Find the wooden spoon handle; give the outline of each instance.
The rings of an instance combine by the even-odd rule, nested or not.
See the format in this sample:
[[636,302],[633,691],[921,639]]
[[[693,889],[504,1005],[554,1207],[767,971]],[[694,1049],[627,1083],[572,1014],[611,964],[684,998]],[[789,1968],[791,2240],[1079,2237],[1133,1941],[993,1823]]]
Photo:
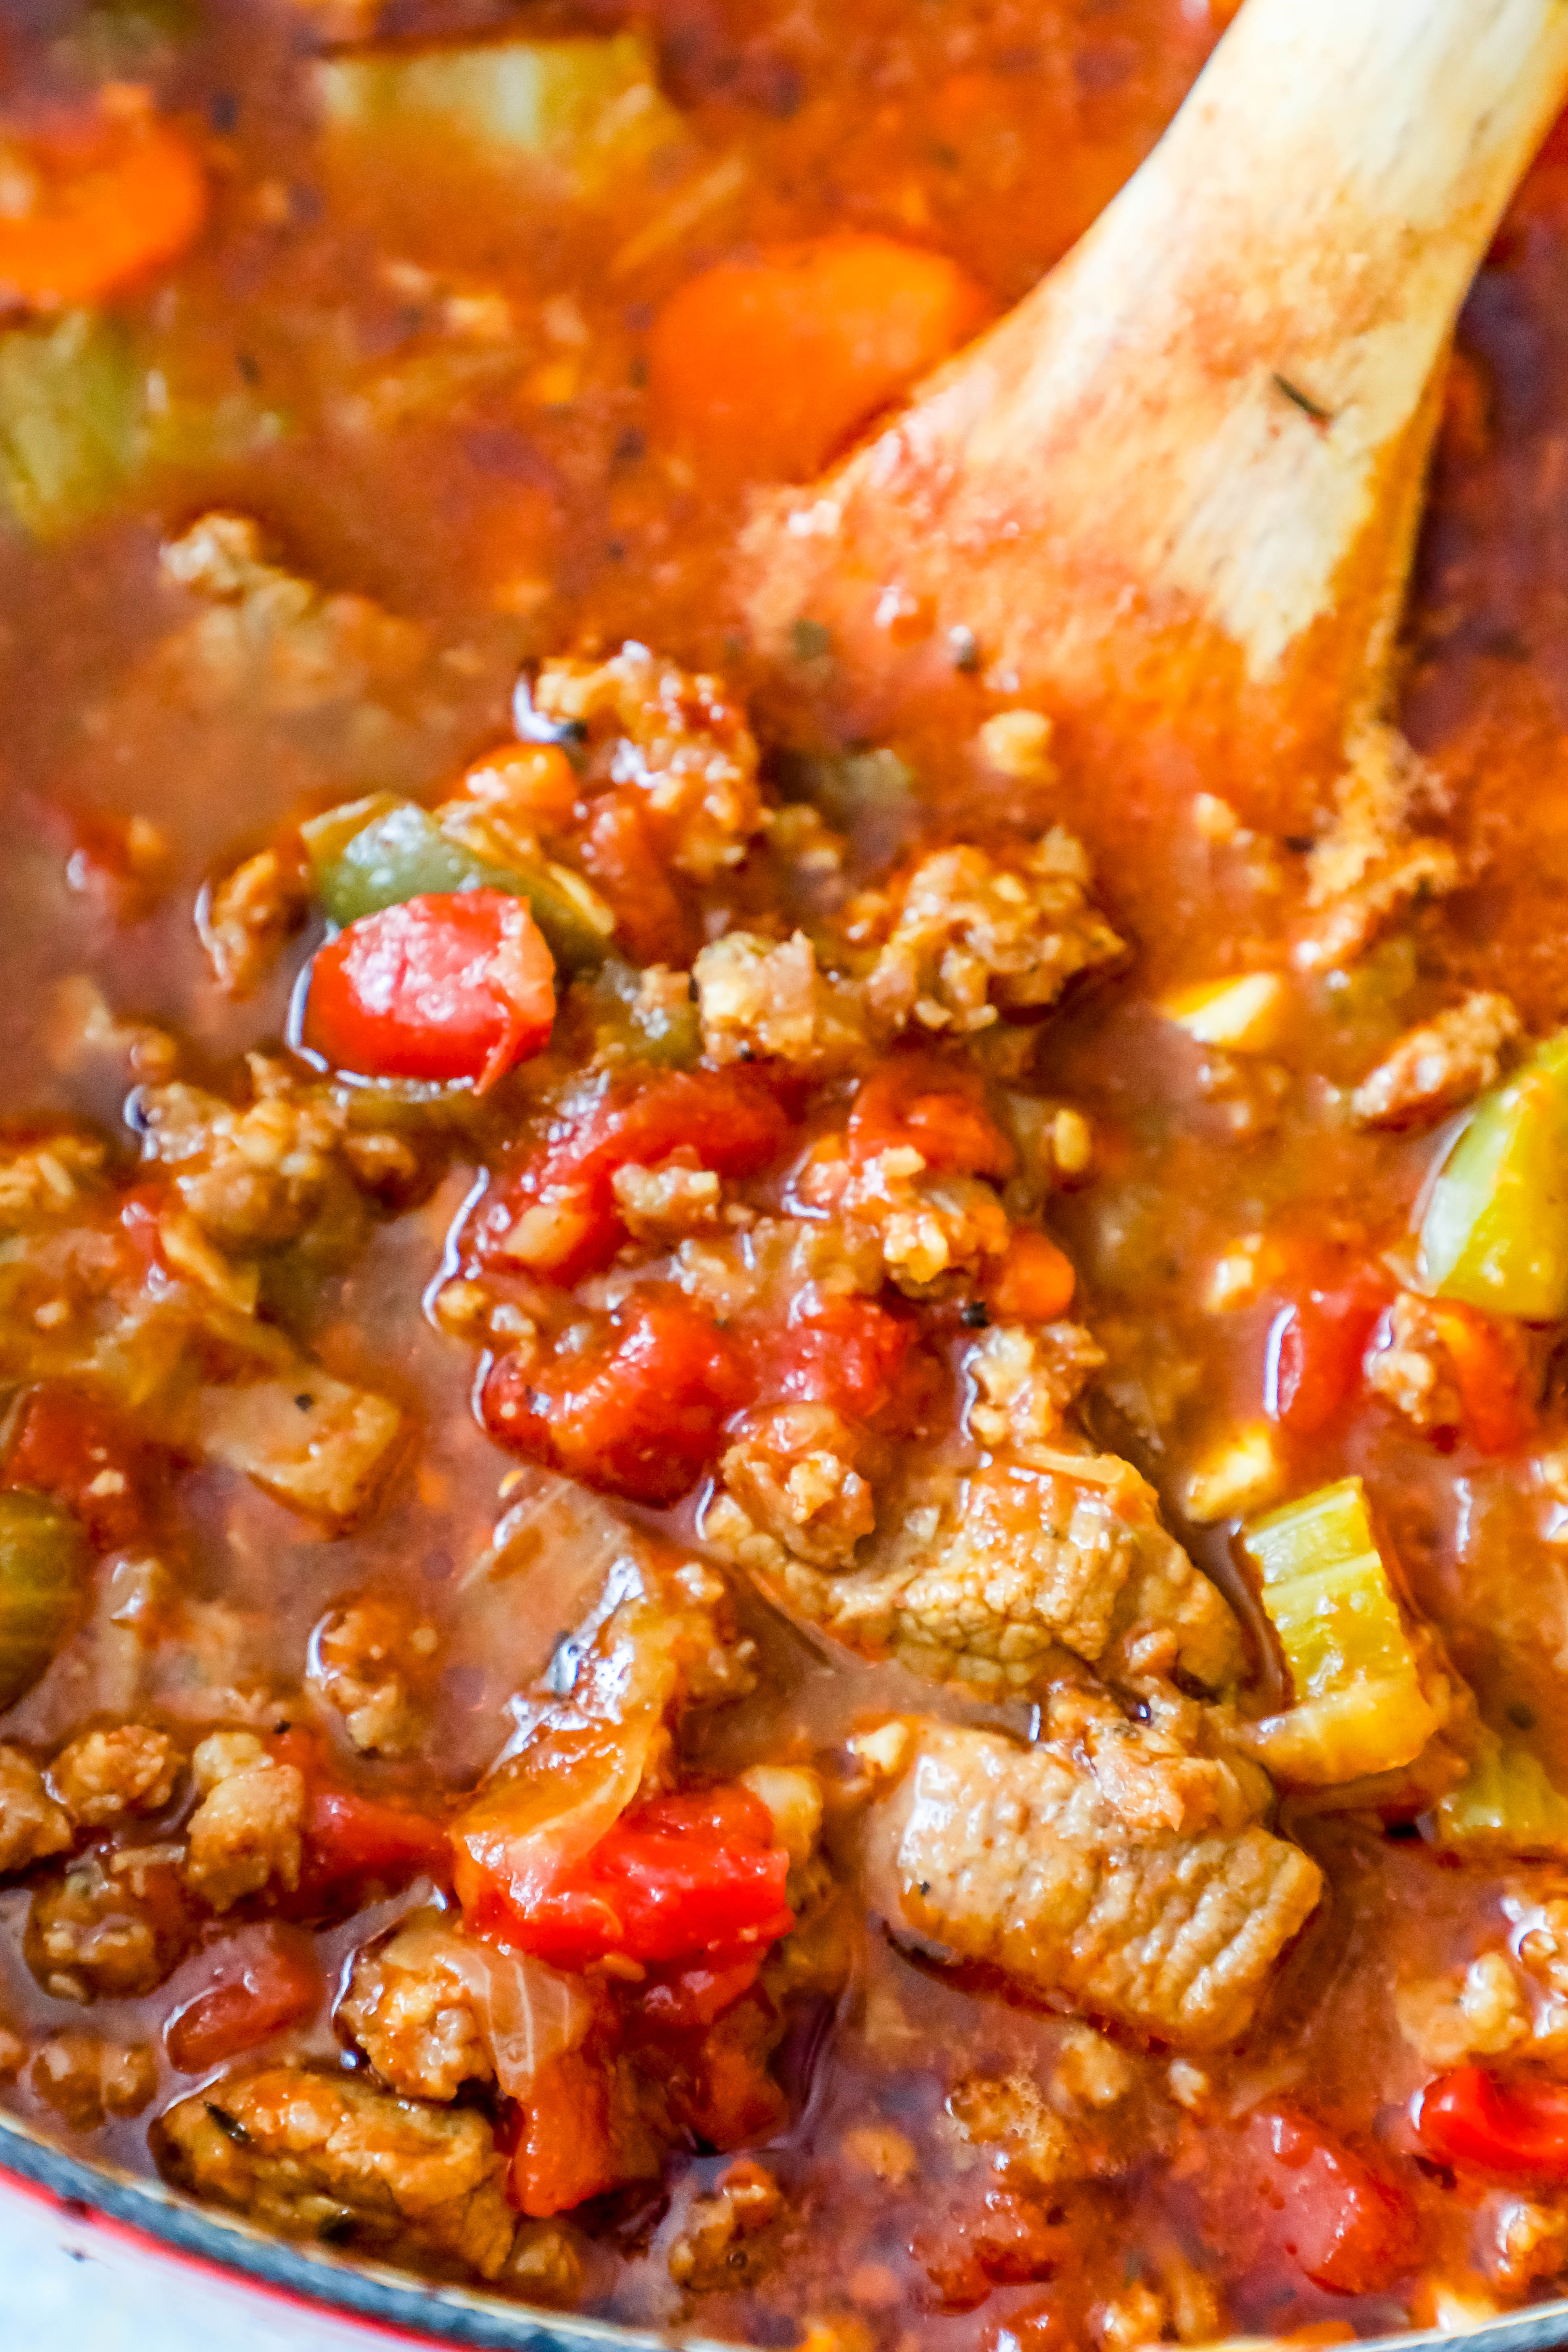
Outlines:
[[[1145,582],[1185,592],[1244,651],[1250,676],[1268,676],[1303,631],[1325,612],[1377,499],[1386,457],[1418,415],[1465,294],[1509,198],[1568,87],[1568,7],[1554,0],[1249,0],[1170,133],[1042,297],[1034,348],[1004,409],[988,414],[971,442],[971,463],[1069,430],[1124,453],[1115,477],[1116,537]],[[1089,490],[1103,517],[1104,477]],[[1079,331],[1064,338],[1065,310]]]
[[792,626],[805,618],[830,629],[840,663],[836,689],[864,725],[886,724],[931,687],[950,643],[973,641],[996,689],[1085,725],[1085,754],[1110,758],[1131,733],[1175,743],[1165,773],[1206,772],[1215,790],[1239,789],[1265,822],[1268,800],[1245,786],[1262,766],[1295,780],[1274,793],[1276,815],[1321,799],[1352,725],[1378,707],[1417,517],[1439,370],[1466,289],[1513,188],[1568,89],[1568,0],[1248,0],[1162,142],[1076,249],[1002,322],[926,386],[910,408],[814,490],[790,492],[756,518],[742,551],[749,613],[761,650],[787,669]]

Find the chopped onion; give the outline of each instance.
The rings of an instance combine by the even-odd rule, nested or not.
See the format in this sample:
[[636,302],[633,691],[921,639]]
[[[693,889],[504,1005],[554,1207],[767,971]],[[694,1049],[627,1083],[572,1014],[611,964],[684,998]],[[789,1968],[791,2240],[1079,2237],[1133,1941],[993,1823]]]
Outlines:
[[457,1979],[466,1990],[489,2046],[499,2087],[508,2096],[523,2100],[544,2065],[582,2041],[592,2020],[592,2008],[580,1980],[528,1956],[487,1944],[446,1926],[416,1923],[401,1930],[380,1956],[384,1966],[411,1972],[440,1972]]

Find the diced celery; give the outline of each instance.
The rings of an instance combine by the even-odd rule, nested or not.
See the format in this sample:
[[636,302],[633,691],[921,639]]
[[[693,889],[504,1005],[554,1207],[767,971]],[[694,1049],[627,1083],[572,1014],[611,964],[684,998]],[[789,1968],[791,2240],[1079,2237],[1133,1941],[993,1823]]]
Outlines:
[[342,921],[353,918],[337,913],[332,896],[340,887],[339,869],[345,851],[355,837],[376,822],[410,804],[390,793],[378,793],[334,806],[300,824],[300,835],[310,864],[317,894],[331,919]]
[[1378,1562],[1371,1571],[1365,1559],[1359,1559],[1279,1585],[1266,1595],[1265,1603],[1290,1664],[1293,1685],[1300,1699],[1329,1695],[1345,1687],[1348,1661],[1355,1661],[1355,1681],[1383,1677],[1401,1672],[1410,1653],[1396,1609]]
[[701,1035],[697,1006],[690,1002],[644,1003],[637,970],[616,956],[607,957],[591,983],[589,998],[596,1034],[596,1054],[616,1048],[628,1059],[666,1067],[691,1068],[701,1059]]
[[79,1525],[71,1513],[44,1495],[24,1487],[0,1493],[0,1711],[11,1706],[40,1677],[68,1634],[80,1598],[87,1570],[86,1543]]
[[501,165],[521,161],[542,166],[578,196],[591,196],[684,138],[683,121],[658,91],[654,58],[642,36],[627,32],[609,38],[517,39],[406,50],[385,49],[330,58],[317,67],[318,99],[329,134],[337,139],[371,139],[383,146],[401,137],[450,142],[456,156]]
[[16,328],[0,334],[0,497],[24,531],[41,541],[61,536],[112,505],[142,455],[142,393],[128,337],[119,323],[89,311],[70,312],[47,328]]
[[1545,1043],[1510,1080],[1483,1097],[1471,1115],[1433,1187],[1422,1226],[1421,1242],[1426,1275],[1437,1293],[1496,1312],[1535,1320],[1554,1320],[1568,1313],[1568,1030]]
[[1493,1850],[1519,1855],[1568,1855],[1568,1798],[1555,1787],[1537,1756],[1521,1745],[1493,1740],[1479,1753],[1464,1782],[1441,1799],[1436,1810],[1438,1841],[1443,1846]]
[[331,919],[342,925],[417,896],[491,887],[525,899],[553,954],[569,969],[589,968],[600,961],[614,926],[612,917],[583,878],[543,858],[531,868],[489,858],[459,832],[463,818],[441,822],[416,803],[375,794],[310,821],[301,828],[321,905]]
[[1279,1639],[1296,1704],[1287,1713],[1256,1727],[1258,1754],[1283,1778],[1321,1786],[1395,1769],[1412,1761],[1436,1729],[1436,1716],[1422,1690],[1415,1655],[1370,1522],[1362,1481],[1352,1477],[1281,1507],[1243,1529],[1241,1548],[1261,1578],[1263,1606]]

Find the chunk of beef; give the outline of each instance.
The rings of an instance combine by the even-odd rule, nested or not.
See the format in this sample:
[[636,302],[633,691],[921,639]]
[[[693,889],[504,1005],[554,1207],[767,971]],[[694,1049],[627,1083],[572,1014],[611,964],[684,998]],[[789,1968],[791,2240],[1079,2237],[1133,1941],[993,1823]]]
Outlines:
[[1496,1948],[1479,1954],[1464,1969],[1441,1977],[1407,1979],[1396,1984],[1394,1994],[1394,2011],[1403,2037],[1433,2072],[1451,2067],[1468,2058],[1499,2056],[1531,2039],[1533,2028],[1525,1979],[1507,1952]]
[[288,2235],[353,2237],[372,2247],[403,2242],[492,2279],[500,2273],[510,2251],[515,2223],[503,2192],[504,2165],[488,2122],[475,2111],[423,2105],[349,2077],[280,2065],[180,2102],[162,2119],[158,2136],[163,2167],[178,2184]]
[[1079,1701],[1076,1721],[1051,1721],[1051,1736],[1027,1749],[996,1735],[936,1724],[921,1727],[911,1765],[873,1820],[870,1841],[875,1895],[891,1926],[958,1959],[992,1963],[1029,1989],[1181,2047],[1202,2049],[1230,2042],[1250,2021],[1276,1960],[1317,1906],[1321,1874],[1304,1853],[1259,1826],[1268,1783],[1245,1763],[1175,1752],[1157,1736],[1123,1721],[1108,1703]]
[[416,1914],[388,1941],[360,1956],[339,2014],[384,2079],[398,2091],[437,2099],[450,2099],[464,2081],[497,2082],[505,2096],[526,2099],[542,2070],[581,2043],[593,2023],[594,2011],[581,1981],[524,1954],[471,1937],[442,1914]]
[[744,2284],[755,2268],[745,2243],[767,2228],[783,2210],[783,2197],[774,2177],[757,2162],[746,2159],[730,2168],[711,2194],[693,2196],[687,2207],[681,2229],[671,2243],[666,2261],[671,2279],[679,2285],[696,2292]]
[[741,859],[765,819],[756,784],[757,750],[743,715],[712,676],[689,674],[632,641],[602,665],[566,658],[545,663],[535,684],[534,701],[546,717],[576,724],[586,730],[590,760],[608,782],[637,788],[660,849],[679,872],[698,882],[710,882]]
[[201,912],[201,936],[216,981],[223,992],[237,999],[248,995],[264,978],[288,938],[303,924],[311,901],[311,877],[298,844],[269,846],[247,859],[215,884]]
[[995,2168],[1007,2179],[1031,2189],[1052,2189],[1083,2175],[1085,2165],[1078,2137],[1071,2125],[1051,2108],[1034,2076],[1016,2069],[1006,2075],[974,2074],[962,2078],[948,2097],[947,2111],[967,2141],[990,2149]]
[[973,1390],[966,1421],[971,1436],[991,1449],[1056,1444],[1067,1424],[1068,1411],[1106,1360],[1104,1351],[1085,1327],[1065,1319],[1041,1327],[998,1322],[964,1355],[963,1370]]
[[145,1089],[139,1099],[146,1160],[171,1170],[182,1200],[201,1230],[222,1249],[249,1250],[299,1240],[309,1232],[316,1241],[350,1242],[358,1236],[362,1219],[361,1192],[403,1197],[418,1183],[419,1157],[404,1136],[357,1127],[352,1106],[325,1086],[301,1082],[285,1067],[257,1055],[251,1057],[252,1100],[239,1107],[183,1081]]
[[359,1956],[338,2016],[384,2080],[399,2092],[439,2101],[451,2100],[464,2081],[489,2082],[494,2079],[494,2060],[469,1958],[474,1948],[460,1930],[421,1919],[379,1948]]
[[834,979],[821,971],[812,941],[800,930],[783,942],[737,930],[703,948],[691,971],[698,995],[704,1053],[716,1064],[772,1058],[822,1074],[841,1064],[866,1039],[867,1024],[861,991],[855,983]]
[[1062,1430],[1055,1444],[994,1458],[907,1514],[901,1528],[858,1566],[849,1565],[854,1545],[869,1528],[869,1495],[861,1506],[853,1448],[842,1439],[792,1462],[782,1478],[778,1461],[738,1444],[721,1465],[724,1483],[704,1511],[703,1534],[721,1552],[774,1586],[792,1607],[866,1654],[887,1656],[931,1679],[963,1681],[993,1696],[1023,1692],[1049,1681],[1067,1650],[1126,1681],[1179,1671],[1215,1692],[1234,1685],[1240,1668],[1240,1632],[1226,1599],[1160,1525],[1155,1495],[1128,1463],[1091,1451],[1078,1434]]
[[205,607],[168,648],[189,696],[206,704],[243,701],[256,712],[296,715],[362,700],[373,688],[404,679],[417,667],[426,651],[425,631],[356,593],[331,593],[271,559],[261,528],[248,516],[215,511],[200,518],[160,551],[167,580],[202,600]]
[[873,1236],[881,1257],[883,1275],[910,1297],[946,1296],[974,1280],[984,1265],[1004,1256],[1012,1234],[1009,1219],[993,1185],[966,1173],[930,1172],[924,1156],[911,1145],[894,1145],[853,1167],[844,1160],[812,1160],[796,1184],[801,1198]]
[[1417,1294],[1402,1291],[1394,1300],[1382,1340],[1365,1359],[1365,1381],[1370,1391],[1381,1397],[1420,1431],[1458,1428],[1463,1420],[1463,1407],[1455,1369],[1436,1313],[1430,1302]]
[[304,1801],[303,1778],[295,1766],[279,1763],[252,1731],[215,1732],[200,1743],[193,1758],[193,1778],[202,1799],[189,1822],[185,1879],[192,1892],[219,1913],[273,1883],[289,1892],[299,1885]]
[[750,1414],[721,1460],[720,1474],[725,1486],[755,1528],[783,1545],[791,1555],[816,1566],[832,1568],[847,1563],[857,1545],[875,1526],[872,1489],[856,1465],[863,1447],[858,1434],[830,1405],[795,1402],[775,1406]]
[[1052,1004],[1077,973],[1120,960],[1124,946],[1089,898],[1089,861],[1077,839],[1057,826],[1036,847],[1006,860],[970,845],[938,851],[920,863],[905,886],[865,986],[871,1015],[885,1031],[914,1024],[963,1035],[986,1026],[1002,1015],[1037,1012]]
[[30,2073],[31,2088],[75,2130],[98,2130],[110,2116],[129,2116],[141,2113],[154,2095],[158,2074],[153,2053],[145,2045],[104,2040],[85,2033],[69,2032],[49,2037],[40,2047]]
[[35,1978],[53,1998],[87,2003],[98,1998],[122,1999],[145,1995],[164,1981],[188,1946],[189,1928],[166,1863],[154,1870],[115,1870],[113,1861],[132,1858],[89,1853],[36,1888],[29,1912],[23,1950]]
[[1478,990],[1430,1021],[1409,1030],[1357,1088],[1352,1101],[1354,1115],[1361,1126],[1394,1129],[1432,1121],[1472,1099],[1498,1079],[1504,1053],[1519,1036],[1521,1025],[1516,1010],[1507,996]]
[[100,1828],[128,1815],[157,1812],[170,1801],[183,1761],[170,1735],[149,1726],[128,1723],[82,1733],[57,1755],[49,1770],[50,1786],[73,1818],[84,1827]]
[[0,1875],[24,1870],[38,1860],[68,1849],[75,1835],[70,1818],[50,1796],[40,1769],[22,1749],[8,1746],[0,1746]]
[[311,1643],[310,1682],[323,1698],[342,1717],[352,1742],[363,1752],[395,1756],[408,1752],[416,1741],[420,1720],[419,1695],[427,1682],[438,1643],[437,1631],[402,1604],[370,1597],[331,1612],[317,1628]]
[[1336,820],[1310,853],[1308,901],[1313,919],[1296,949],[1297,961],[1309,969],[1326,970],[1352,958],[1401,910],[1420,898],[1452,890],[1459,877],[1458,860],[1449,845],[1416,831],[1416,824],[1437,805],[1436,780],[1396,729],[1375,721],[1361,728],[1349,747],[1349,766],[1338,783]]
[[630,1162],[616,1171],[612,1181],[612,1195],[631,1238],[668,1247],[689,1235],[719,1227],[722,1181],[711,1171],[700,1167],[690,1147],[680,1147],[655,1168]]

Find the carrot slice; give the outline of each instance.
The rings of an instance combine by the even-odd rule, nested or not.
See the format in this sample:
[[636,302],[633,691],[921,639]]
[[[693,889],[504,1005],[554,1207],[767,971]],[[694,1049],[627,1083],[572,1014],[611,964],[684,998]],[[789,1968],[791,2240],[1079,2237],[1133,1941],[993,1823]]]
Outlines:
[[654,324],[648,353],[651,393],[663,430],[710,468],[738,478],[805,478],[814,473],[867,421],[974,332],[987,307],[980,289],[948,257],[878,235],[846,233],[764,249],[752,260],[721,263],[689,281],[668,298]]
[[177,258],[198,236],[207,213],[207,184],[201,163],[187,137],[153,115],[143,92],[118,88],[106,92],[93,114],[16,141],[0,140],[8,202],[0,215],[0,299],[37,311],[94,303]]

